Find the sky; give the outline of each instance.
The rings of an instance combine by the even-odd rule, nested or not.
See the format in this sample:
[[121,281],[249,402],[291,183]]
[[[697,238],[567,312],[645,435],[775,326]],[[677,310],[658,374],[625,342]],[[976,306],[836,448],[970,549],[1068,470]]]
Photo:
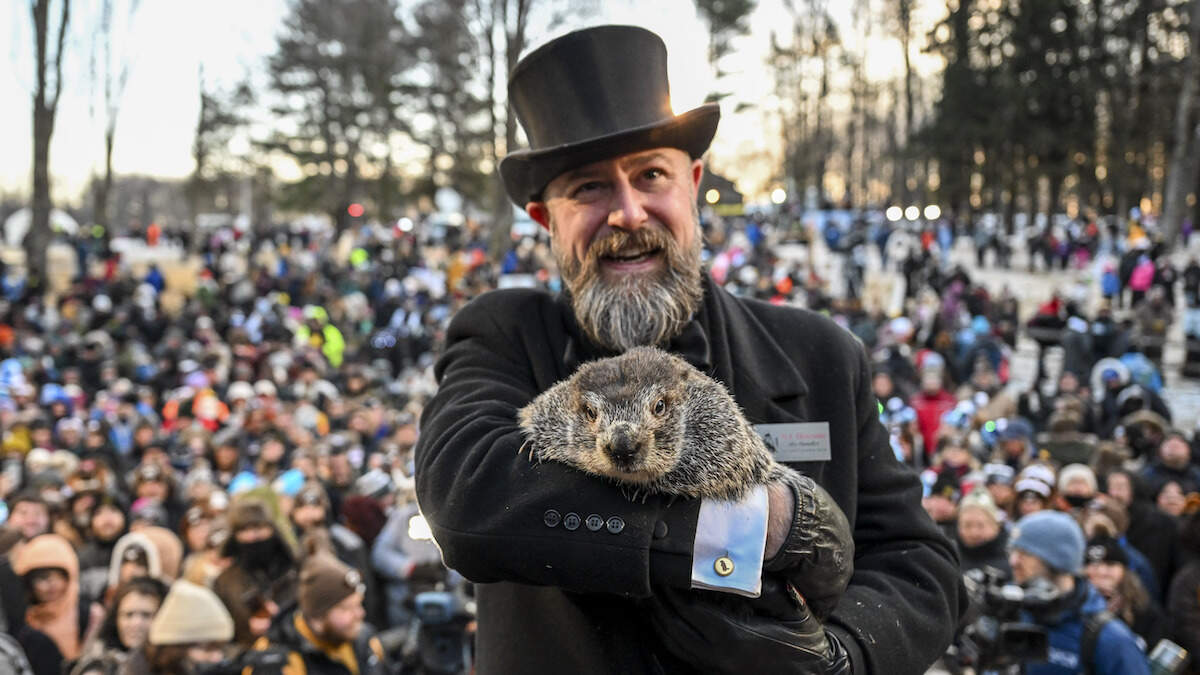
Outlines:
[[[131,0],[114,0],[114,62],[128,62],[129,76],[117,119],[114,161],[115,173],[183,177],[193,172],[191,149],[199,107],[199,72],[203,65],[205,83],[228,88],[255,72],[263,72],[288,0],[143,0],[131,16],[128,12]],[[74,0],[64,67],[64,87],[51,146],[51,173],[55,201],[77,202],[93,172],[101,171],[103,160],[103,109],[88,102],[96,98],[88,71],[101,0]],[[552,31],[533,37],[531,48],[559,34],[599,22],[638,24],[659,33],[667,44],[673,105],[678,113],[699,105],[714,86],[707,60],[707,27],[696,14],[692,0],[601,0],[598,15],[568,19]],[[34,81],[32,23],[27,0],[9,0],[0,9],[0,45],[7,45],[9,68],[0,70],[0,110],[0,194],[28,194],[31,162],[31,99]],[[724,63],[743,100],[767,100],[772,82],[763,62],[771,30],[788,23],[781,0],[759,0],[748,35],[735,42],[737,52]],[[717,159],[778,151],[757,114],[734,115],[728,108],[712,150]],[[872,35],[868,54],[869,76],[882,80],[899,72],[902,54],[897,40]],[[852,24],[850,0],[834,0],[828,4],[847,44],[865,39],[848,31]],[[931,25],[942,4],[929,0],[918,5],[917,25]],[[770,166],[758,166],[758,174],[741,177],[755,189],[768,189]],[[932,73],[937,66],[913,48],[913,55],[920,70]],[[59,3],[53,2],[51,11],[56,17]]]

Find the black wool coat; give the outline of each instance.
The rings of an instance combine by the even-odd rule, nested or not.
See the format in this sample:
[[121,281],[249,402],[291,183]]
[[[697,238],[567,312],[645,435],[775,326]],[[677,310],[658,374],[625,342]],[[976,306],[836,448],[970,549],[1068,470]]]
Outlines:
[[[534,464],[518,452],[524,442],[516,418],[517,410],[588,360],[609,356],[584,337],[565,298],[528,290],[500,290],[483,295],[463,308],[450,323],[445,351],[436,367],[440,389],[424,410],[415,458],[417,497],[448,565],[479,584],[478,590],[478,673],[656,673],[676,670],[637,603],[659,585],[689,589],[699,500],[650,499],[630,502],[616,485],[554,462]],[[847,646],[856,673],[923,673],[949,643],[965,603],[957,554],[920,506],[921,487],[915,472],[896,461],[879,418],[865,350],[850,334],[817,313],[733,297],[706,279],[704,301],[696,316],[668,348],[727,386],[751,424],[828,421],[832,451],[830,461],[792,464],[822,485],[840,505],[854,528],[855,569],[849,588],[825,626]],[[594,514],[604,520],[604,527],[579,526]],[[571,513],[578,516],[573,529],[565,527]]]

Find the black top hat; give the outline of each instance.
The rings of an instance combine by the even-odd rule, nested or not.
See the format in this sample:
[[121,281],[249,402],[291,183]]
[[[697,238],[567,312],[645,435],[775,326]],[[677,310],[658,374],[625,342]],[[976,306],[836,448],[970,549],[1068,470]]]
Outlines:
[[660,37],[644,28],[606,25],[577,31],[555,39],[530,53],[517,64],[509,78],[509,100],[528,136],[531,149],[510,153],[501,161],[500,170],[508,195],[519,206],[538,198],[549,181],[567,170],[596,161],[655,147],[675,147],[697,158],[706,151],[714,135],[720,115],[719,106],[712,102],[676,116],[670,106],[666,48]]

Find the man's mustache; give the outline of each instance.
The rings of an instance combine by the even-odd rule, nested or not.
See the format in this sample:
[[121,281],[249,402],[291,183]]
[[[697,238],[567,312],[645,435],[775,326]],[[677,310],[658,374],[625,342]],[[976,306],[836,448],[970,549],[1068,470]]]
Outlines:
[[593,240],[587,249],[587,256],[589,260],[594,261],[601,257],[615,255],[630,251],[648,251],[656,249],[667,249],[674,242],[667,233],[657,228],[646,227],[633,230],[613,229],[600,237]]

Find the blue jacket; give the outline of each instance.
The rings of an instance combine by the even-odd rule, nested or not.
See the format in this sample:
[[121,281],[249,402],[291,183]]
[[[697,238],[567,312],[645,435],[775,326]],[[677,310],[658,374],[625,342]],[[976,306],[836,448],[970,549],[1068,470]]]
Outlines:
[[[1024,619],[1049,628],[1049,661],[1042,663],[1027,664],[1025,671],[1026,675],[1073,675],[1082,672],[1080,649],[1084,628],[1084,617],[1103,611],[1107,607],[1103,597],[1084,579],[1076,577],[1077,588],[1076,595],[1080,596],[1078,605],[1068,610],[1053,624],[1048,625],[1045,621],[1038,621],[1027,614]],[[1149,664],[1134,634],[1121,620],[1114,618],[1103,626],[1096,642],[1092,671],[1094,675],[1150,675]]]

